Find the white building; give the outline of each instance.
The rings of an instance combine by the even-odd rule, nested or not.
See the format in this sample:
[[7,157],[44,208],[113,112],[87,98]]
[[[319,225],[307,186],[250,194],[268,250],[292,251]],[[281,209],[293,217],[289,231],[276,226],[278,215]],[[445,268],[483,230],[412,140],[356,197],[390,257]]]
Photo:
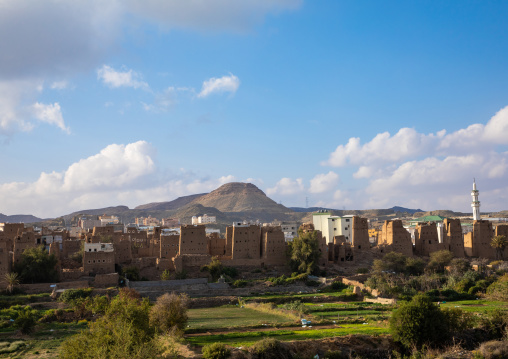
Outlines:
[[87,252],[111,252],[114,250],[113,243],[84,243],[84,251]]
[[322,236],[326,239],[326,243],[333,243],[333,238],[336,236],[343,235],[346,241],[351,243],[352,237],[352,219],[353,215],[339,216],[333,216],[328,212],[318,212],[313,214],[313,222],[315,230],[318,230],[322,232]]
[[216,216],[208,216],[206,213],[205,215],[198,217],[198,223],[201,224],[205,224],[216,223]]

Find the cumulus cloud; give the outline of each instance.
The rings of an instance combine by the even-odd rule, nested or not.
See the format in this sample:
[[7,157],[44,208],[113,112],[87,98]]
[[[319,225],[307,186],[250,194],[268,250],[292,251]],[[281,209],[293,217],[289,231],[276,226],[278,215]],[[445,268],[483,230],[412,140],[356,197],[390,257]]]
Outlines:
[[[125,1],[77,0],[70,1],[50,0],[46,1],[4,0],[0,2],[0,43],[2,47],[0,54],[0,89],[7,88],[14,82],[49,83],[49,88],[62,90],[68,86],[62,78],[68,79],[96,68],[119,49],[122,32],[133,22],[147,22],[167,29],[176,28],[204,31],[213,30],[243,32],[262,22],[266,15],[299,8],[303,0],[211,0],[207,1],[197,0],[180,1],[176,0],[129,0]],[[40,101],[33,93],[33,88],[28,91],[19,91],[5,99],[0,99],[0,134],[8,134],[31,129],[35,126],[29,117],[31,105]],[[132,70],[118,71],[106,67],[101,69],[101,78],[109,87],[120,87],[143,88],[147,85]],[[235,92],[239,84],[237,77],[226,77],[207,84],[203,89],[202,98],[214,92]],[[162,107],[154,104],[153,109]]]
[[37,123],[45,123],[56,126],[69,134],[69,129],[65,124],[59,103],[49,104],[40,103],[35,100],[42,90],[43,86],[43,81],[37,80],[13,80],[11,81],[0,81],[0,135],[10,135],[19,131],[29,131],[33,129]]
[[293,195],[304,191],[303,178],[298,178],[294,180],[286,177],[278,181],[275,186],[267,189],[266,192],[267,196],[280,195],[285,196],[289,195]]
[[235,180],[235,176],[229,175],[213,178],[198,178],[194,174],[184,171],[173,173],[168,177],[162,176],[154,161],[155,149],[144,140],[128,144],[113,144],[109,145],[96,154],[80,160],[72,164],[65,171],[42,172],[35,182],[15,182],[0,184],[0,213],[31,213],[44,218],[66,214],[76,210],[123,204],[133,207],[144,203],[174,199],[179,196],[207,192],[215,189],[221,185]]
[[103,65],[97,72],[97,78],[103,82],[106,85],[112,88],[127,87],[136,88],[148,88],[148,84],[141,80],[141,75],[135,72],[131,68],[130,70],[118,71],[107,65]]
[[240,85],[240,80],[235,75],[231,74],[228,76],[224,76],[220,78],[211,78],[203,82],[202,88],[197,97],[203,98],[208,96],[214,93],[221,93],[226,92],[235,93]]
[[330,173],[324,174],[317,174],[314,178],[310,180],[310,184],[309,193],[321,193],[325,192],[330,191],[336,187],[339,181],[339,175],[332,171],[328,172]]
[[37,120],[51,124],[55,125],[64,131],[70,134],[70,130],[65,125],[61,111],[59,103],[49,104],[44,104],[37,102],[32,105],[34,116]]
[[[370,179],[364,192],[360,189],[355,197],[360,201],[358,208],[381,207],[387,205],[414,205],[413,209],[425,207],[432,209],[439,202],[445,208],[467,210],[469,202],[467,194],[474,176],[482,183],[487,193],[506,186],[508,175],[508,153],[501,150],[508,142],[508,106],[499,111],[485,124],[477,123],[450,133],[443,130],[436,133],[424,134],[408,128],[401,129],[393,136],[386,132],[377,135],[371,140],[362,145],[359,138],[351,138],[346,145],[339,145],[323,164],[335,167],[356,167],[353,177],[357,179]],[[503,200],[499,197],[491,196],[491,208],[502,209],[508,195],[502,195]]]

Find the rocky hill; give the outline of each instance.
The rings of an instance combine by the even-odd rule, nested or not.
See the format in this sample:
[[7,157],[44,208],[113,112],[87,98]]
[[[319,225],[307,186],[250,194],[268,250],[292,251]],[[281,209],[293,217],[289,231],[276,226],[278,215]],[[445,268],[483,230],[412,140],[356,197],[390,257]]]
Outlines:
[[254,211],[259,212],[266,211],[276,213],[287,213],[293,211],[267,197],[266,194],[253,184],[249,183],[232,182],[224,185],[213,191],[192,201],[191,204],[200,204],[206,207],[213,207],[222,212],[241,212]]
[[155,202],[142,205],[136,207],[133,209],[140,210],[176,210],[185,206],[193,201],[198,198],[207,194],[205,192],[201,194],[197,194],[179,197],[173,201],[165,202]]

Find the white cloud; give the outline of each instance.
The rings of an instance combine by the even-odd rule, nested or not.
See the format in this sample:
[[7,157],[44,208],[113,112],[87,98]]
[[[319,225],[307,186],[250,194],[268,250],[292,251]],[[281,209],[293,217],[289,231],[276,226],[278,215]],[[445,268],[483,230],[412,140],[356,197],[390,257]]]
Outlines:
[[127,87],[137,88],[148,89],[148,84],[141,80],[141,75],[133,71],[132,69],[123,71],[118,71],[107,65],[103,65],[97,72],[97,78],[103,82],[106,85],[112,88]]
[[35,182],[16,182],[0,184],[0,213],[30,213],[44,218],[63,215],[82,209],[97,208],[122,204],[132,207],[145,203],[175,199],[179,196],[207,192],[215,189],[221,185],[236,180],[232,175],[222,176],[218,178],[198,178],[193,174],[185,171],[167,176],[162,176],[154,161],[155,149],[144,140],[128,144],[110,144],[96,154],[73,163],[66,170],[59,172],[42,172]]
[[[33,129],[34,124],[27,116],[30,112],[30,105],[41,101],[32,93],[37,89],[33,86],[27,91],[18,91],[3,98],[1,88],[8,88],[13,82],[49,83],[51,89],[65,89],[68,85],[62,78],[68,79],[96,68],[119,49],[122,32],[130,26],[138,26],[141,21],[167,28],[180,28],[203,31],[213,30],[243,32],[262,22],[267,15],[297,9],[301,6],[303,0],[186,0],[129,0],[125,1],[77,0],[70,1],[52,0],[43,1],[1,0],[0,5],[0,83],[0,135]],[[117,71],[103,66],[101,79],[110,87],[147,88],[146,83],[133,71]],[[230,82],[211,84],[210,90],[203,92],[203,96],[216,91],[236,92],[239,82],[232,77]],[[153,108],[163,108],[154,103]]]
[[32,107],[35,118],[40,121],[55,125],[64,131],[70,134],[70,129],[66,127],[64,122],[59,103],[49,104],[44,104],[36,102]]
[[288,178],[283,178],[277,182],[275,186],[267,189],[266,192],[267,196],[280,195],[285,196],[289,195],[293,195],[304,191],[303,179],[299,178],[295,180]]
[[[361,144],[360,138],[350,138],[347,144],[338,146],[322,164],[337,167],[349,166],[356,169],[352,176],[356,179],[368,179],[367,186],[362,188],[364,182],[358,181],[354,192],[350,192],[350,198],[355,198],[354,208],[382,208],[387,206],[400,205],[412,208],[435,209],[437,204],[446,209],[470,211],[468,194],[474,176],[483,187],[483,192],[489,196],[488,210],[504,210],[508,194],[499,195],[498,189],[506,187],[508,175],[508,152],[502,152],[508,143],[508,106],[498,111],[486,124],[477,123],[447,134],[446,130],[428,134],[419,133],[414,129],[402,128],[393,136],[386,132],[377,135],[365,144]],[[492,194],[498,193],[497,197]]]
[[336,187],[339,181],[339,175],[332,171],[328,172],[330,173],[324,174],[317,174],[314,178],[310,180],[310,184],[309,193],[321,193],[330,191]]
[[35,100],[42,90],[43,82],[39,80],[15,80],[11,81],[0,81],[0,135],[10,135],[19,131],[29,131],[33,129],[38,122],[47,123],[58,127],[68,133],[69,129],[65,125],[60,106],[58,103],[50,104],[45,104],[35,101]]
[[220,78],[211,78],[208,80],[204,81],[202,87],[201,91],[198,95],[198,97],[203,98],[208,96],[214,93],[221,93],[226,92],[235,93],[240,85],[240,80],[235,75],[231,74],[228,76],[224,76]]

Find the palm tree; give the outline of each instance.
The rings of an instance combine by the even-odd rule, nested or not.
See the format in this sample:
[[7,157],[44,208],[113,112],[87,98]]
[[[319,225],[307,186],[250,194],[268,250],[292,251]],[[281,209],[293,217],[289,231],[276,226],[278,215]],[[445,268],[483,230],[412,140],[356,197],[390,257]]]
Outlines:
[[500,259],[503,260],[503,254],[504,250],[508,245],[508,241],[505,235],[498,235],[493,237],[491,241],[491,245],[496,251],[496,259]]
[[10,272],[12,273],[7,273],[4,278],[7,284],[7,288],[6,288],[9,293],[12,294],[14,287],[20,283],[20,279],[18,273],[14,272]]

